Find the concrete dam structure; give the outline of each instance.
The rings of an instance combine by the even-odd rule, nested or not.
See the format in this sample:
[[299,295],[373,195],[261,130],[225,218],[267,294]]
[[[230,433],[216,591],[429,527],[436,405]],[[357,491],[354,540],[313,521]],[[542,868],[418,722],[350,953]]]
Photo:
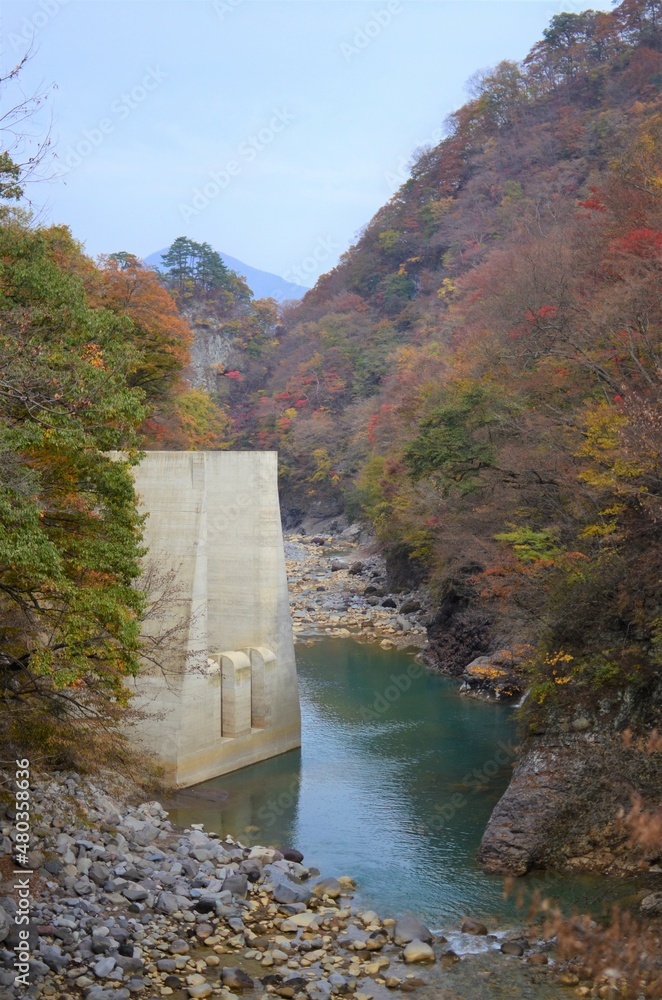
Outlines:
[[178,787],[188,786],[301,746],[301,728],[297,679],[277,484],[277,454],[273,452],[149,452],[133,472],[143,511],[148,514],[145,529],[145,587],[155,596],[162,593],[146,623],[147,634],[166,636],[165,650],[156,650],[157,665],[148,661],[135,682],[136,705],[146,716],[135,725],[135,737],[163,766],[167,782]]

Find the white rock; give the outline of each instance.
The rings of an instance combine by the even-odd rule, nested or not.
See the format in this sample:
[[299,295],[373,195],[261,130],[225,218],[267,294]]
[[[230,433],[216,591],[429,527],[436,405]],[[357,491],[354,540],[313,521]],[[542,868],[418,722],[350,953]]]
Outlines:
[[421,941],[416,939],[407,944],[403,952],[404,961],[409,964],[419,962],[434,962],[435,958],[433,950],[430,945]]

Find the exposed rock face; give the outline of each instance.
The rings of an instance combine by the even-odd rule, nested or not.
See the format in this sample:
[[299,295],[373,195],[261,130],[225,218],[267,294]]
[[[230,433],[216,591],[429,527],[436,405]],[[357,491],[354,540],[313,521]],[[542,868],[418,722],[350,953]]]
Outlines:
[[623,817],[631,810],[633,793],[638,793],[649,803],[660,802],[662,779],[653,757],[640,750],[625,747],[618,735],[575,732],[555,735],[547,734],[529,739],[523,748],[509,787],[495,807],[482,840],[478,855],[479,864],[488,872],[522,875],[534,868],[621,873],[635,870],[642,860],[655,861],[653,857],[643,858],[633,849]]
[[213,305],[199,303],[194,306],[188,306],[182,310],[191,328],[193,335],[193,343],[191,349],[191,362],[187,374],[193,386],[203,388],[212,393],[218,389],[218,366],[227,366],[232,350],[232,333]]

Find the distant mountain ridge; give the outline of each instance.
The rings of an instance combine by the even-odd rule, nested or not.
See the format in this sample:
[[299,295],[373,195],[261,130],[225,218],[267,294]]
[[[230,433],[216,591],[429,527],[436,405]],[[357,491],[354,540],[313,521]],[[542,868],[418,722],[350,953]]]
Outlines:
[[[310,289],[288,281],[280,276],[250,266],[233,257],[221,252],[220,254],[226,266],[244,278],[256,298],[274,297],[278,302],[301,299]],[[168,248],[164,248],[145,257],[143,263],[158,270],[163,270],[162,259]]]

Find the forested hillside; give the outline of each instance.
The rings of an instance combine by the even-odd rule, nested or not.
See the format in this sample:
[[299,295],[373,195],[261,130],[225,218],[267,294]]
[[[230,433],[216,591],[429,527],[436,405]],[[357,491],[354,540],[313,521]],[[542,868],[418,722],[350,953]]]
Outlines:
[[[62,487],[64,445],[53,443],[66,433],[67,462],[116,448],[278,448],[280,455],[283,499],[288,518],[346,515],[371,525],[386,556],[393,587],[429,582],[440,612],[429,628],[444,668],[458,671],[477,653],[516,647],[533,673],[535,704],[571,698],[596,686],[647,685],[657,675],[662,637],[660,602],[660,266],[662,251],[662,9],[658,0],[626,0],[612,12],[558,13],[522,65],[506,62],[472,77],[470,100],[449,118],[445,140],[417,155],[410,178],[366,226],[358,241],[304,299],[279,317],[274,300],[257,300],[210,246],[181,237],[171,245],[161,277],[123,251],[93,264],[65,229],[33,230],[11,210],[3,209],[4,463],[20,470],[4,477],[8,517],[26,518],[25,574],[17,578],[15,552],[7,562],[4,613],[19,605],[27,619],[2,652],[12,686],[30,661],[52,677],[72,651],[32,659],[43,640],[37,613],[23,595],[41,593],[45,570],[37,557],[45,537],[61,557],[71,537],[84,540],[98,521],[98,500],[84,470]],[[84,560],[57,569],[78,586],[104,586],[88,546]],[[5,205],[20,197],[20,172],[7,155],[0,164]],[[73,357],[81,377],[57,372],[59,355]],[[21,505],[26,488],[35,510]],[[40,424],[34,406],[49,416]]]
[[370,522],[389,559],[394,585],[428,579],[440,596],[441,654],[450,668],[467,662],[467,655],[516,642],[534,648],[536,699],[577,697],[579,689],[648,681],[659,666],[662,619],[660,615],[660,267],[662,260],[662,8],[657,0],[626,0],[613,12],[558,13],[522,65],[506,62],[472,77],[470,100],[449,118],[447,138],[418,155],[407,182],[367,225],[358,241],[289,315],[265,384],[237,383],[230,388],[238,442],[281,452],[284,502],[292,516],[346,513]]

